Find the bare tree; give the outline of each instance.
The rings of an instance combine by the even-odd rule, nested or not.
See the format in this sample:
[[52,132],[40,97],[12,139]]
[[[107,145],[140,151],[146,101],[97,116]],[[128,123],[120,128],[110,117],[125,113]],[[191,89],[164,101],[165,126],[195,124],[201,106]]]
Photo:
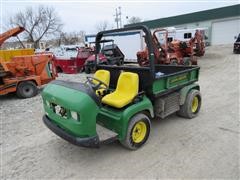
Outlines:
[[138,23],[142,21],[140,17],[132,16],[129,20],[128,18],[128,23],[131,24],[133,24]]
[[99,31],[103,31],[109,29],[109,25],[108,21],[104,20],[105,21],[98,22],[95,27],[96,27],[96,29],[99,33]]
[[65,32],[61,32],[60,35],[58,44],[60,45],[63,44],[68,45],[72,45],[82,43],[84,43],[85,33],[84,31],[80,31],[78,32],[68,32],[70,33]]
[[11,26],[21,26],[25,28],[25,32],[26,37],[25,37],[27,41],[33,43],[35,49],[39,47],[39,41],[45,36],[49,36],[58,34],[61,30],[62,26],[61,20],[57,14],[54,8],[46,6],[38,6],[38,8],[34,9],[31,7],[26,8],[25,11],[20,11],[17,13],[12,17],[11,16],[9,21]]

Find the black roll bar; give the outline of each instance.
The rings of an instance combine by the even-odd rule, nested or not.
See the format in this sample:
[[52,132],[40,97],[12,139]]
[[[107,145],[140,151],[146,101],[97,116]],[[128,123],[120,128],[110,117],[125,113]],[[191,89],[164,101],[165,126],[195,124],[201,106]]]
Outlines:
[[151,72],[153,79],[155,76],[155,70],[154,55],[154,51],[153,47],[152,36],[151,32],[146,26],[142,25],[137,25],[139,26],[134,26],[123,28],[110,30],[102,31],[98,33],[97,33],[95,42],[96,42],[95,60],[95,64],[97,61],[97,54],[99,53],[100,49],[100,43],[103,36],[107,34],[114,33],[129,31],[134,30],[142,30],[145,34],[144,38],[148,49],[149,55],[150,67],[149,65],[150,71]]

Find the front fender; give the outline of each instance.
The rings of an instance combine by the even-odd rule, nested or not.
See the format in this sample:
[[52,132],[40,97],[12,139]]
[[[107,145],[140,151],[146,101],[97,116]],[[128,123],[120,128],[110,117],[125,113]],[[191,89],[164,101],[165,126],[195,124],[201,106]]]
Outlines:
[[140,112],[147,111],[151,116],[152,119],[154,117],[153,106],[150,100],[145,96],[143,96],[143,100],[137,103],[130,106],[126,109],[124,111],[121,117],[122,127],[121,132],[119,134],[119,140],[123,140],[124,139],[126,135],[129,122],[134,115]]
[[[43,103],[44,109],[49,118],[53,121],[52,122],[60,127],[70,134],[76,137],[89,137],[96,136],[96,117],[99,111],[99,107],[97,99],[93,98],[96,96],[94,93],[90,93],[90,90],[83,84],[71,82],[66,82],[57,80],[59,81],[54,81],[48,84],[44,89],[42,93]],[[63,117],[54,112],[53,104],[58,105],[66,110],[66,117]],[[71,113],[75,111],[78,115],[78,120],[75,120]]]

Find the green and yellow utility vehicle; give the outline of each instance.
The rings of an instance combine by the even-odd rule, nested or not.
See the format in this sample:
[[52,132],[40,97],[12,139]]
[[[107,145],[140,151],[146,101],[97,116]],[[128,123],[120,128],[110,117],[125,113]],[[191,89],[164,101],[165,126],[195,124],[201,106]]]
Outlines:
[[[164,118],[169,115],[176,112],[180,116],[187,118],[194,118],[199,112],[201,104],[201,99],[200,88],[198,84],[199,70],[199,66],[177,66],[155,65],[152,38],[151,32],[144,26],[137,26],[132,27],[105,31],[99,32],[96,37],[96,72],[93,77],[87,77],[86,83],[71,82],[56,80],[47,85],[42,92],[43,103],[45,111],[43,118],[45,125],[57,135],[73,144],[86,147],[98,147],[102,144],[109,143],[115,140],[119,140],[125,147],[134,150],[142,146],[147,140],[149,136],[151,127],[151,119],[156,118]],[[127,31],[131,30],[142,30],[148,50],[150,63],[149,67],[127,66],[128,65],[121,66],[97,65],[98,56],[100,49],[99,41],[107,34]]]

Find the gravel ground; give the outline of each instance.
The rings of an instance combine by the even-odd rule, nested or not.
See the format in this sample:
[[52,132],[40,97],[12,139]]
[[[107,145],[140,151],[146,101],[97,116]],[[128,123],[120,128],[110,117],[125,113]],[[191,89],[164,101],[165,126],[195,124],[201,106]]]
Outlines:
[[[154,120],[152,126],[152,131],[149,139],[145,146],[137,151],[130,151],[125,149],[117,142],[103,146],[99,149],[92,149],[77,147],[59,138],[46,128],[41,119],[43,114],[42,101],[40,95],[30,99],[19,99],[13,94],[0,97],[1,139],[0,138],[1,156],[1,179],[45,179],[50,178],[54,179],[99,178],[210,178],[226,178],[239,179],[239,76],[239,55],[232,54],[232,46],[217,46],[213,47],[208,47],[205,57],[199,59],[199,64],[201,67],[200,79],[201,91],[203,98],[203,102],[201,112],[197,118],[190,120],[184,119],[173,115],[163,120]],[[78,81],[85,81],[85,74],[69,75],[60,74],[59,79]]]

